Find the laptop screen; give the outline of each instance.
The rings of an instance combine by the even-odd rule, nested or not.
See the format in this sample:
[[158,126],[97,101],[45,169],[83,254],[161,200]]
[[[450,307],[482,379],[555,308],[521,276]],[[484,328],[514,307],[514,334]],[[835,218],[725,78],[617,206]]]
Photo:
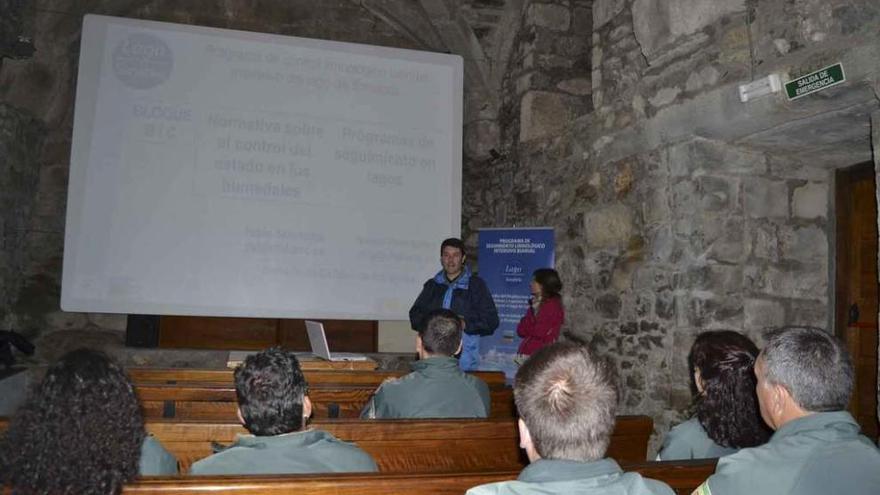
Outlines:
[[330,353],[329,348],[325,334],[323,324],[320,322],[306,320],[305,323],[308,336],[311,348],[313,354],[323,359],[330,360]]

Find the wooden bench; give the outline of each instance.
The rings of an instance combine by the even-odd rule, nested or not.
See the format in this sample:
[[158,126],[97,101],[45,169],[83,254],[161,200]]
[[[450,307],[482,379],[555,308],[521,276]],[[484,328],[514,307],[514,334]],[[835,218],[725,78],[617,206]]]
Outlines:
[[[382,472],[448,472],[502,470],[519,469],[526,463],[520,449],[516,422],[511,418],[482,420],[332,420],[314,421],[311,425],[328,431],[340,439],[355,443],[371,454]],[[212,454],[212,443],[227,445],[233,443],[237,434],[246,434],[246,430],[238,424],[182,421],[152,420],[146,423],[147,430],[156,436],[165,447],[177,457],[184,472],[194,461]],[[654,426],[651,418],[644,416],[619,416],[607,455],[621,462],[637,462],[646,460],[648,441]],[[0,432],[7,427],[6,420],[0,420]]]
[[515,479],[518,471],[509,471],[473,473],[417,474],[339,474],[317,475],[288,475],[268,477],[233,477],[145,478],[124,488],[123,494],[154,495],[199,495],[234,494],[285,495],[291,494],[306,495],[461,495],[469,488],[482,484]]
[[[515,421],[491,419],[487,420],[335,420],[314,421],[313,426],[327,431],[343,440],[354,442],[370,454],[383,472],[447,472],[522,468],[525,461],[518,446],[519,440]],[[188,469],[191,463],[212,453],[212,444],[232,444],[238,434],[248,434],[239,424],[157,421],[148,422],[147,427],[179,460],[183,469]],[[653,426],[651,418],[642,416],[620,416],[607,454],[621,462],[636,462],[646,460],[648,442]]]
[[[212,384],[226,384],[231,385],[233,381],[233,369],[160,368],[128,368],[127,372],[132,381],[137,384],[144,383],[195,383],[206,382]],[[372,385],[376,387],[386,379],[400,377],[408,372],[394,371],[339,370],[314,370],[304,369],[303,372],[308,384],[326,383],[360,385]],[[492,371],[475,371],[469,373],[485,381],[490,387],[505,386],[506,380],[504,372]]]
[[[245,476],[172,478],[146,478],[125,487],[122,493],[145,495],[189,495],[250,494],[269,495],[295,493],[299,495],[461,495],[469,488],[482,484],[515,479],[520,470],[476,473],[447,473],[439,475],[407,474],[350,474],[294,475],[249,477]],[[707,460],[648,462],[622,465],[623,470],[638,472],[645,477],[665,482],[679,495],[688,495],[715,471],[716,459]]]
[[[205,382],[196,384],[186,383],[167,384],[157,383],[141,383],[134,386],[141,401],[146,418],[189,419],[223,421],[235,421],[237,404],[235,389],[231,384],[213,384]],[[357,418],[378,385],[367,384],[334,383],[311,382],[309,394],[313,404],[313,416],[317,418],[337,417],[342,418]],[[498,418],[508,418],[516,416],[512,389],[506,386],[496,387],[489,388],[492,406],[490,416]]]
[[623,470],[638,472],[644,477],[658,480],[668,484],[678,495],[689,495],[710,476],[716,471],[717,459],[706,459],[679,461],[662,461],[631,463],[621,463]]

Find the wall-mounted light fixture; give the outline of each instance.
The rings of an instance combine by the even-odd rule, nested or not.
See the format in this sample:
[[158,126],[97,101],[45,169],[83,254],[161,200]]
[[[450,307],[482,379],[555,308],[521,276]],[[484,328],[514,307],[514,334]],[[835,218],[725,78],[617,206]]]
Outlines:
[[776,74],[771,74],[766,77],[739,86],[739,92],[740,100],[744,103],[762,96],[781,91],[782,87],[780,77]]

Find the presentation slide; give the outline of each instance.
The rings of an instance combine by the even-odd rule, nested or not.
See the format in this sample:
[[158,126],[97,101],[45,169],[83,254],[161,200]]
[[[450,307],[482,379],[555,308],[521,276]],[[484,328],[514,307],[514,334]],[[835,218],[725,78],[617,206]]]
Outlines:
[[65,311],[259,317],[294,317],[404,320],[424,281],[439,270],[439,242],[460,232],[461,196],[462,59],[453,55],[90,15],[84,21],[77,87],[66,225],[61,305]]

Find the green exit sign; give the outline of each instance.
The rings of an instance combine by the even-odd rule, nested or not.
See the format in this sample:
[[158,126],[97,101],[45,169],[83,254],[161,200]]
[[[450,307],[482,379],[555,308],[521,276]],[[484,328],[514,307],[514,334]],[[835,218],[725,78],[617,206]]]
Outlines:
[[786,83],[785,88],[789,100],[793,100],[822,90],[839,84],[845,81],[845,76],[841,62],[803,76]]

